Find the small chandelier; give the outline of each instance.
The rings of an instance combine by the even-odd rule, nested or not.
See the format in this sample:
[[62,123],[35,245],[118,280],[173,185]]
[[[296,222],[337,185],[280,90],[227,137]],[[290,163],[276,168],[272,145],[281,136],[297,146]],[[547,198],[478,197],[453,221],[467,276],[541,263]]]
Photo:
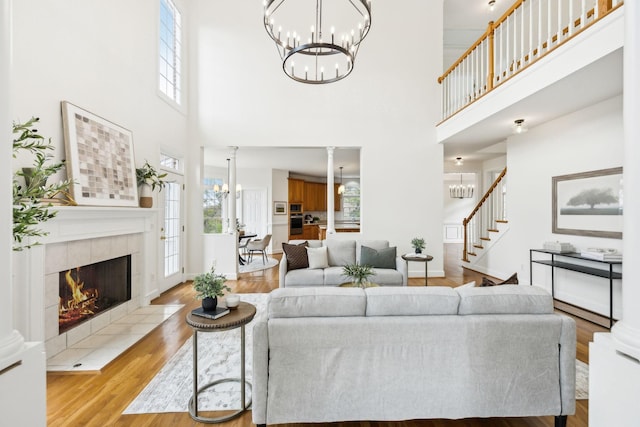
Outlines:
[[450,197],[453,198],[463,199],[466,198],[472,198],[474,191],[474,185],[470,184],[465,187],[462,183],[462,174],[460,174],[460,185],[450,185],[449,187],[450,193]]
[[[222,186],[215,184],[213,188],[214,193],[221,195],[225,200],[229,194],[229,187],[227,183],[223,183]],[[242,190],[242,186],[238,183],[236,186],[236,198],[239,199],[240,197],[240,193]],[[230,168],[229,170],[230,159],[226,159],[227,163],[227,180],[230,181]]]
[[345,191],[345,186],[343,183],[342,176],[342,172],[343,168],[344,167],[340,166],[340,184],[338,188],[338,194],[342,195]]
[[[283,70],[288,77],[299,82],[313,84],[324,84],[338,81],[351,74],[360,44],[368,34],[371,23],[371,0],[323,0],[315,0],[315,7],[312,0],[264,0],[264,25],[267,32],[273,40],[281,57]],[[302,31],[304,27],[309,28],[309,32]]]

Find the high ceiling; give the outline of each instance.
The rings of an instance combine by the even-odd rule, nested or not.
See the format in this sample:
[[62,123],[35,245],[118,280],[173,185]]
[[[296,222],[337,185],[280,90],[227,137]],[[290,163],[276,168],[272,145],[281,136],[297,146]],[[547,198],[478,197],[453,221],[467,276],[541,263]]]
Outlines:
[[[444,35],[443,68],[445,69],[463,53],[486,29],[488,22],[496,19],[512,4],[508,0],[496,0],[493,10],[488,7],[488,0],[444,0],[444,15],[443,19]],[[268,163],[270,168],[288,170],[294,173],[316,176],[326,176],[326,165],[327,153],[324,147],[285,148],[281,147],[263,148],[242,147],[237,153],[238,167],[258,168]],[[359,149],[336,149],[334,165],[337,171],[339,166],[344,166],[344,177],[360,176]],[[229,149],[205,148],[205,164],[221,167],[225,167]],[[504,152],[504,144],[497,144],[478,152],[465,154],[466,159],[481,160],[497,156]],[[459,148],[445,146],[445,152],[449,155]]]

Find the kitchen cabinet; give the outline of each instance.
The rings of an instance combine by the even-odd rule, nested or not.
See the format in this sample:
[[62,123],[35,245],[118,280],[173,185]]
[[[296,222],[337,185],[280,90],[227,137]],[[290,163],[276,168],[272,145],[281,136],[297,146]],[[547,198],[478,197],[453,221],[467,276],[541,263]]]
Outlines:
[[304,181],[304,185],[305,189],[304,206],[306,212],[313,211],[321,211],[326,210],[326,184],[320,183]]
[[341,209],[341,197],[338,191],[340,184],[334,184],[334,211],[340,211]]
[[302,239],[307,240],[313,240],[318,239],[319,228],[318,225],[306,224],[305,223],[303,230],[303,232]]
[[[305,181],[298,179],[289,178],[288,183],[288,198],[289,203],[304,203],[305,189]],[[302,207],[305,208],[305,206]]]

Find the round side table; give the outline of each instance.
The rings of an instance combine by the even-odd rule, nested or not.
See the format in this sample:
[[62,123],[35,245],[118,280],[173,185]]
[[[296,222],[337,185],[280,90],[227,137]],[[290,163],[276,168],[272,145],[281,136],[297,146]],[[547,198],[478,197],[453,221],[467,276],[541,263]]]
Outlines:
[[425,265],[425,286],[428,286],[428,261],[429,263],[432,259],[433,261],[433,256],[429,255],[421,256],[406,254],[401,256],[403,260],[405,260],[407,264],[407,273],[408,271],[408,263],[409,261],[416,262],[423,262]]
[[[230,313],[214,320],[198,316],[191,313],[187,314],[186,319],[186,323],[193,329],[193,395],[189,401],[189,413],[192,419],[199,422],[206,423],[221,423],[236,418],[248,409],[251,405],[251,398],[248,403],[245,400],[245,389],[247,384],[251,389],[251,384],[245,378],[245,325],[253,319],[256,313],[256,307],[251,304],[244,302],[240,302],[237,309],[231,310]],[[198,332],[217,332],[235,329],[241,327],[241,341],[240,345],[241,357],[240,378],[227,378],[214,381],[198,388],[198,384],[197,365],[198,361],[197,352],[197,340]],[[216,418],[212,418],[202,417],[198,415],[198,394],[205,390],[217,385],[226,382],[239,382],[241,385],[241,409],[229,415]]]

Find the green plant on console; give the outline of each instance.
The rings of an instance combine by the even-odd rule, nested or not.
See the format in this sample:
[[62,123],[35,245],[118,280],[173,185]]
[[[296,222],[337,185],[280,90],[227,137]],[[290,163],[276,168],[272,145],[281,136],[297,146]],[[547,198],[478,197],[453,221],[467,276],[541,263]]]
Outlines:
[[[32,237],[40,237],[49,234],[36,227],[41,223],[48,221],[56,216],[57,211],[51,209],[52,203],[76,205],[68,192],[71,185],[70,179],[47,185],[47,180],[59,171],[64,168],[64,161],[53,163],[49,162],[53,155],[47,153],[47,150],[54,150],[51,139],[45,140],[33,126],[40,120],[33,117],[25,123],[13,123],[13,133],[18,135],[13,141],[13,155],[15,159],[20,152],[27,152],[33,154],[34,158],[32,167],[13,172],[13,251],[19,251],[40,244],[36,241],[26,243],[25,239]],[[64,199],[55,199],[59,195],[64,195]],[[20,183],[24,180],[24,184]]]
[[160,173],[151,165],[150,165],[146,159],[143,166],[139,168],[136,168],[136,177],[138,186],[146,184],[151,186],[152,192],[157,187],[162,190],[167,183],[163,180],[167,175],[167,173]]
[[369,282],[369,277],[376,274],[373,270],[372,266],[368,265],[352,264],[348,264],[343,267],[343,275],[350,278],[357,287],[366,288]]
[[215,273],[215,267],[212,267],[209,272],[198,275],[194,278],[193,284],[194,290],[198,292],[197,299],[203,299],[208,297],[212,298],[224,295],[224,291],[231,291],[231,289],[225,285],[226,277],[222,274]]

